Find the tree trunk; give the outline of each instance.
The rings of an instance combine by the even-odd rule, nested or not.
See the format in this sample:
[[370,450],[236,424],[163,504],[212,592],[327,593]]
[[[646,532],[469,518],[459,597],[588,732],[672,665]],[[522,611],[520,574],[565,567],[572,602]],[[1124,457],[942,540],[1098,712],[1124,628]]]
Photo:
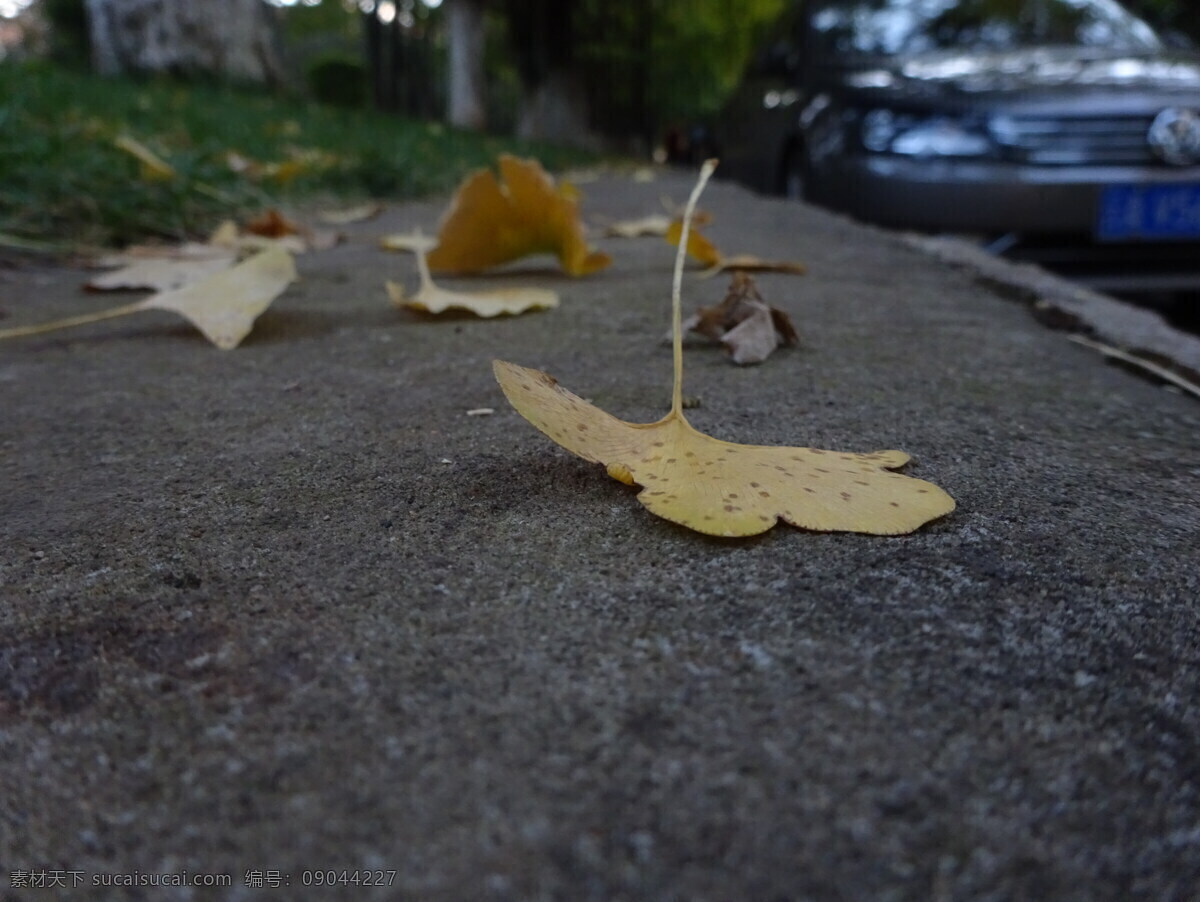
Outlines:
[[561,69],[548,73],[535,86],[528,86],[521,102],[516,135],[523,139],[550,141],[588,149],[600,149],[602,142],[590,128],[587,96],[578,80],[569,70]]
[[517,134],[523,138],[542,139],[591,148],[600,143],[591,128],[590,108],[586,92],[582,90],[575,59],[575,15],[580,5],[579,0],[506,0],[505,9],[509,33],[524,88],[518,118]]
[[276,17],[262,0],[86,0],[94,69],[102,74],[137,73],[207,74],[244,82],[278,84],[285,80],[280,59]]
[[448,69],[449,93],[447,118],[451,125],[480,131],[486,126],[484,56],[484,5],[482,0],[448,0],[445,12],[448,36],[449,62]]

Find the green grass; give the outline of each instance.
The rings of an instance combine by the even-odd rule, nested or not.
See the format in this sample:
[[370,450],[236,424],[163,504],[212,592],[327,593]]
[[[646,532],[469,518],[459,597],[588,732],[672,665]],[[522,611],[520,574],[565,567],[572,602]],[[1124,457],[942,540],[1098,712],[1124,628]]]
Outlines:
[[[539,158],[549,169],[587,160],[578,152],[456,131],[435,123],[419,122],[365,110],[340,109],[231,88],[173,82],[103,79],[42,64],[0,64],[0,231],[11,237],[63,244],[118,244],[151,236],[178,238],[203,234],[218,220],[281,203],[350,201],[367,197],[406,198],[451,189],[469,169],[487,164],[506,150]],[[177,176],[164,182],[142,178],[138,161],[112,143],[123,134],[140,141],[174,168]],[[236,174],[228,164],[230,152],[265,165],[300,160],[299,171],[290,181]]]

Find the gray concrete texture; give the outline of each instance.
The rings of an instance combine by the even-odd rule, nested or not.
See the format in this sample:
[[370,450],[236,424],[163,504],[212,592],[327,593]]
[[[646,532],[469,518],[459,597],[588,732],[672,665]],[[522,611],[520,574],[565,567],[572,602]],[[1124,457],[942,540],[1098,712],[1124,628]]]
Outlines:
[[[632,490],[558,448],[508,409],[490,371],[494,356],[547,370],[573,391],[625,420],[656,420],[669,404],[671,351],[659,342],[668,322],[672,249],[658,239],[596,241],[616,258],[609,271],[573,281],[536,262],[455,286],[542,285],[563,293],[561,309],[496,321],[399,313],[385,302],[384,278],[416,279],[412,259],[375,250],[378,234],[436,222],[445,199],[394,207],[335,249],[299,258],[302,279],[274,304],[241,349],[221,353],[170,314],[149,314],[0,345],[2,539],[0,561],[0,869],[81,871],[79,889],[0,889],[0,899],[805,900],[1200,900],[1200,512],[1200,405],[1118,367],[1042,325],[990,276],[934,258],[900,237],[716,183],[701,201],[716,217],[706,233],[725,251],[804,259],[810,275],[759,277],[765,299],[791,312],[803,342],[754,368],[735,368],[712,346],[687,350],[685,394],[701,401],[688,415],[696,427],[732,441],[912,453],[908,472],[947,488],[959,509],[907,538],[808,533],[782,525],[754,540],[709,539],[646,513]],[[0,271],[5,326],[92,309],[109,301],[79,294],[84,272],[24,262]],[[617,174],[583,186],[589,221],[641,216],[686,197],[691,177],[664,173],[648,184]],[[178,874],[230,874],[230,888],[103,888],[101,874]],[[326,871],[396,871],[389,887],[303,885]],[[687,277],[685,307],[718,302],[725,280]],[[290,887],[247,887],[247,871],[277,871]]]

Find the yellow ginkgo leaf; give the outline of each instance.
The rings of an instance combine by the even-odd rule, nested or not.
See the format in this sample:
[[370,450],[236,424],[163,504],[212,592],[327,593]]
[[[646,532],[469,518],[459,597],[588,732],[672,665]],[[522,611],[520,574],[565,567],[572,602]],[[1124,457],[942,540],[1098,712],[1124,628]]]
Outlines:
[[533,310],[549,309],[559,306],[558,294],[552,290],[533,288],[516,288],[485,291],[462,292],[441,288],[433,282],[423,249],[416,250],[421,285],[415,295],[407,296],[401,284],[390,281],[386,282],[386,288],[393,305],[435,314],[451,310],[465,310],[486,318],[504,314],[514,315]]
[[536,161],[503,155],[499,158],[500,182],[490,170],[480,170],[467,177],[456,193],[440,225],[437,245],[429,254],[429,266],[437,272],[474,273],[533,254],[547,253],[556,255],[565,271],[572,276],[586,275],[610,264],[611,260],[605,253],[589,250],[574,197],[566,196]]
[[174,291],[159,293],[142,302],[143,309],[158,309],[174,311],[188,319],[214,344],[221,349],[234,349],[250,332],[255,321],[297,276],[292,256],[285,249],[276,247],[261,252],[232,268]]
[[[803,274],[807,271],[803,263],[791,261],[778,261],[766,260],[753,255],[743,254],[728,256],[724,255],[705,237],[693,229],[689,229],[687,241],[687,255],[708,267],[702,275],[711,276],[721,272],[740,271],[774,272],[796,274]],[[682,220],[673,220],[665,233],[666,240],[673,245],[679,246],[682,230]]]
[[232,266],[236,261],[236,255],[229,249],[194,243],[186,243],[178,246],[158,249],[156,253],[140,252],[135,249],[120,255],[110,256],[101,262],[118,264],[120,268],[95,277],[86,284],[91,290],[145,289],[159,291],[168,291],[202,279]]
[[273,248],[262,252],[238,265],[178,289],[158,293],[141,301],[108,310],[66,318],[39,325],[0,330],[0,339],[28,336],[153,309],[173,311],[187,318],[214,344],[221,349],[234,349],[251,330],[256,319],[297,276],[292,256],[281,248]]
[[[842,453],[811,448],[745,445],[718,440],[694,429],[683,416],[682,384],[681,287],[684,248],[677,253],[673,292],[674,387],[672,409],[665,418],[650,424],[634,424],[617,419],[557,385],[550,375],[502,361],[494,361],[494,372],[508,400],[521,415],[564,448],[587,460],[605,464],[608,474],[626,484],[643,486],[638,498],[652,513],[700,532],[720,536],[749,536],[769,530],[779,519],[805,529],[891,535],[907,533],[953,510],[955,503],[942,489],[928,482],[889,472],[910,460],[904,452]],[[684,221],[684,242],[692,208],[716,162],[709,160],[692,195]]]
[[113,141],[116,147],[134,156],[140,163],[139,170],[142,178],[147,181],[167,181],[176,177],[176,170],[142,143],[129,136],[120,136]]

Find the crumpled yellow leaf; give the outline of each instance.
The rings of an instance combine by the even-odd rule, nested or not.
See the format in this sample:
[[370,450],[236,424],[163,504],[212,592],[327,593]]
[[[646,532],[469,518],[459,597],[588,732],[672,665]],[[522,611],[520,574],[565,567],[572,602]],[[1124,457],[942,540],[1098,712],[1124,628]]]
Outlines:
[[174,290],[157,293],[141,301],[104,311],[67,318],[34,326],[20,327],[0,331],[0,339],[28,336],[153,309],[169,310],[184,316],[220,349],[234,349],[251,330],[256,319],[297,276],[292,256],[282,248],[272,248],[207,278]]
[[562,191],[536,160],[524,160],[504,154],[498,160],[501,181],[489,170],[480,170],[467,177],[457,190],[439,228],[437,246],[429,253],[428,264],[435,272],[474,273],[533,254],[549,253],[557,256],[565,272],[574,276],[585,275],[607,266],[612,261],[608,255],[588,248],[575,199]]
[[416,252],[420,277],[420,287],[414,295],[407,296],[402,285],[391,281],[385,283],[392,305],[437,314],[451,309],[468,311],[482,317],[489,318],[504,314],[514,315],[533,310],[550,309],[559,306],[558,294],[551,290],[535,288],[514,288],[485,291],[460,292],[439,287],[432,280],[424,250],[418,248]]
[[167,181],[176,177],[177,173],[175,169],[141,142],[129,136],[123,135],[115,139],[113,143],[118,148],[134,156],[140,163],[139,170],[141,177],[147,181]]
[[[793,261],[778,261],[766,260],[750,254],[724,255],[705,237],[697,231],[689,229],[689,235],[687,239],[687,254],[707,267],[703,275],[710,276],[729,271],[749,271],[803,274],[807,271],[804,264]],[[683,224],[679,219],[672,221],[665,234],[665,238],[671,245],[679,246]]]
[[[683,416],[682,385],[681,286],[684,248],[676,256],[673,295],[674,351],[675,376],[671,411],[657,423],[635,424],[617,419],[559,386],[550,375],[497,359],[493,370],[508,400],[519,413],[558,444],[586,460],[603,463],[609,475],[626,484],[643,486],[638,498],[652,513],[700,532],[720,536],[749,536],[767,531],[780,519],[799,527],[822,531],[849,531],[880,535],[905,534],[955,509],[951,497],[932,483],[888,471],[908,463],[909,456],[901,451],[846,453],[803,447],[744,445],[719,440],[694,429]],[[696,201],[716,162],[709,160],[690,199],[683,229],[685,233]]]
[[119,268],[95,277],[86,284],[90,290],[146,289],[157,291],[168,291],[199,280],[228,268],[236,263],[236,254],[229,249],[191,242],[176,246],[132,248],[121,254],[107,256],[99,261],[101,265],[115,265]]

